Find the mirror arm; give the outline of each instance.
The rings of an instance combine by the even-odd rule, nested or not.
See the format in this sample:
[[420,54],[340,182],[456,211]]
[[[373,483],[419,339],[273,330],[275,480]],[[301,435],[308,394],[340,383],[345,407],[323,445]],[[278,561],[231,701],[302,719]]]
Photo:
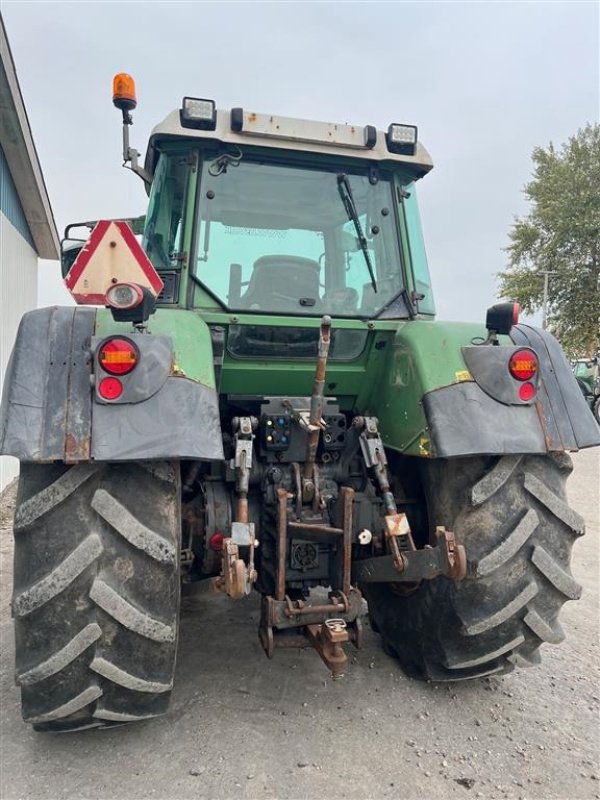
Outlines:
[[[127,111],[123,109],[123,166],[129,169],[143,179],[146,184],[150,185],[152,181],[152,176],[143,167],[139,166],[138,161],[140,154],[135,148],[130,147],[129,138],[129,126],[133,124],[131,114]],[[130,162],[131,166],[128,165]]]

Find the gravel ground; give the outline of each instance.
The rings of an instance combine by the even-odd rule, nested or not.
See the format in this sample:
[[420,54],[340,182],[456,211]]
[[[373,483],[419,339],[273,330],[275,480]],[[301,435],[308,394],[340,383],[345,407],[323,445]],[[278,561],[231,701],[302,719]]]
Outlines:
[[258,597],[235,603],[224,598],[184,600],[176,684],[169,716],[133,726],[65,735],[36,734],[21,722],[18,691],[13,682],[14,640],[9,608],[12,554],[11,524],[14,486],[5,491],[0,504],[2,571],[1,594],[1,800],[49,798],[96,798],[123,800],[203,798],[403,798],[517,798],[535,800],[600,798],[600,782],[598,709],[600,704],[598,614],[599,450],[574,454],[575,470],[568,487],[571,504],[587,519],[587,535],[575,544],[573,572],[585,588],[581,601],[567,604],[560,619],[568,637],[560,647],[544,646],[541,667],[449,686],[410,681],[381,649],[378,637],[367,628],[364,650],[351,653],[353,662],[344,680],[332,683],[317,655],[310,651],[278,651],[273,661],[266,660],[257,639]]

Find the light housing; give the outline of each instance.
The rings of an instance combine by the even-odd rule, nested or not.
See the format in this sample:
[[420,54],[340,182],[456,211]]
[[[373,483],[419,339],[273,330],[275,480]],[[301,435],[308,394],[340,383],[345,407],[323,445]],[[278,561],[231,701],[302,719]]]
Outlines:
[[135,325],[143,325],[156,310],[156,303],[157,299],[148,287],[132,283],[118,283],[111,286],[105,293],[105,305],[110,308],[114,320],[118,322],[131,322]]
[[214,100],[200,98],[184,97],[182,101],[182,106],[180,110],[180,122],[183,127],[205,130],[215,130],[216,126],[216,106]]
[[126,73],[117,73],[113,79],[113,104],[119,109],[127,112],[136,108],[137,102],[134,78]]
[[144,299],[144,294],[142,288],[136,284],[122,283],[117,283],[110,287],[106,293],[106,303],[110,308],[128,310],[136,307],[142,303]]
[[518,303],[512,302],[494,304],[487,310],[486,319],[486,329],[491,332],[502,335],[508,335],[512,327],[518,323],[519,319],[520,307]]
[[377,142],[377,130],[374,126],[370,125],[366,125],[364,129],[365,143],[365,147],[369,149],[373,149]]
[[418,132],[417,126],[397,123],[393,123],[389,125],[386,135],[387,151],[404,155],[414,156],[416,151]]
[[509,371],[513,378],[519,381],[530,381],[536,376],[538,369],[538,360],[536,354],[531,350],[527,348],[522,348],[512,353],[508,365]]
[[110,375],[117,376],[121,376],[129,374],[136,366],[139,360],[139,351],[137,347],[130,339],[123,337],[112,337],[103,341],[98,348],[97,353],[97,358],[99,366]]

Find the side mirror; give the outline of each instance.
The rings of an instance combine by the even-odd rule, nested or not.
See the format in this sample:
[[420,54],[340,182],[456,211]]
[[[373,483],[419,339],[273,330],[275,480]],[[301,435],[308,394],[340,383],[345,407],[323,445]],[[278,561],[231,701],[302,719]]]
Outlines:
[[[96,225],[97,221],[86,221],[79,223],[72,223],[65,228],[64,236],[61,242],[61,271],[63,279],[66,278],[71,268],[79,253],[86,243],[90,233]],[[75,238],[70,235],[73,228],[87,228],[87,235],[85,239]]]
[[61,271],[63,279],[66,278],[79,253],[86,243],[86,240],[63,239],[61,242]]

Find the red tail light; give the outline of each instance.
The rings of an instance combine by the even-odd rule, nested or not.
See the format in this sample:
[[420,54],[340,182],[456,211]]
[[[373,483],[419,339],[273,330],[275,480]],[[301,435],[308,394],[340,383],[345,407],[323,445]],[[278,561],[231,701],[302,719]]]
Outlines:
[[510,373],[516,380],[523,381],[528,381],[535,377],[538,369],[538,362],[536,354],[532,350],[526,349],[515,351],[510,358],[508,367]]
[[123,386],[121,382],[118,378],[110,377],[105,377],[99,383],[98,388],[98,392],[104,400],[117,400],[121,395],[123,390]]
[[519,397],[523,402],[527,402],[533,399],[536,393],[536,390],[533,384],[529,382],[524,382],[519,387]]
[[137,348],[129,339],[121,338],[111,338],[102,343],[99,348],[98,355],[98,361],[103,370],[111,375],[125,375],[129,373],[134,369],[138,362],[139,356],[139,352]]

